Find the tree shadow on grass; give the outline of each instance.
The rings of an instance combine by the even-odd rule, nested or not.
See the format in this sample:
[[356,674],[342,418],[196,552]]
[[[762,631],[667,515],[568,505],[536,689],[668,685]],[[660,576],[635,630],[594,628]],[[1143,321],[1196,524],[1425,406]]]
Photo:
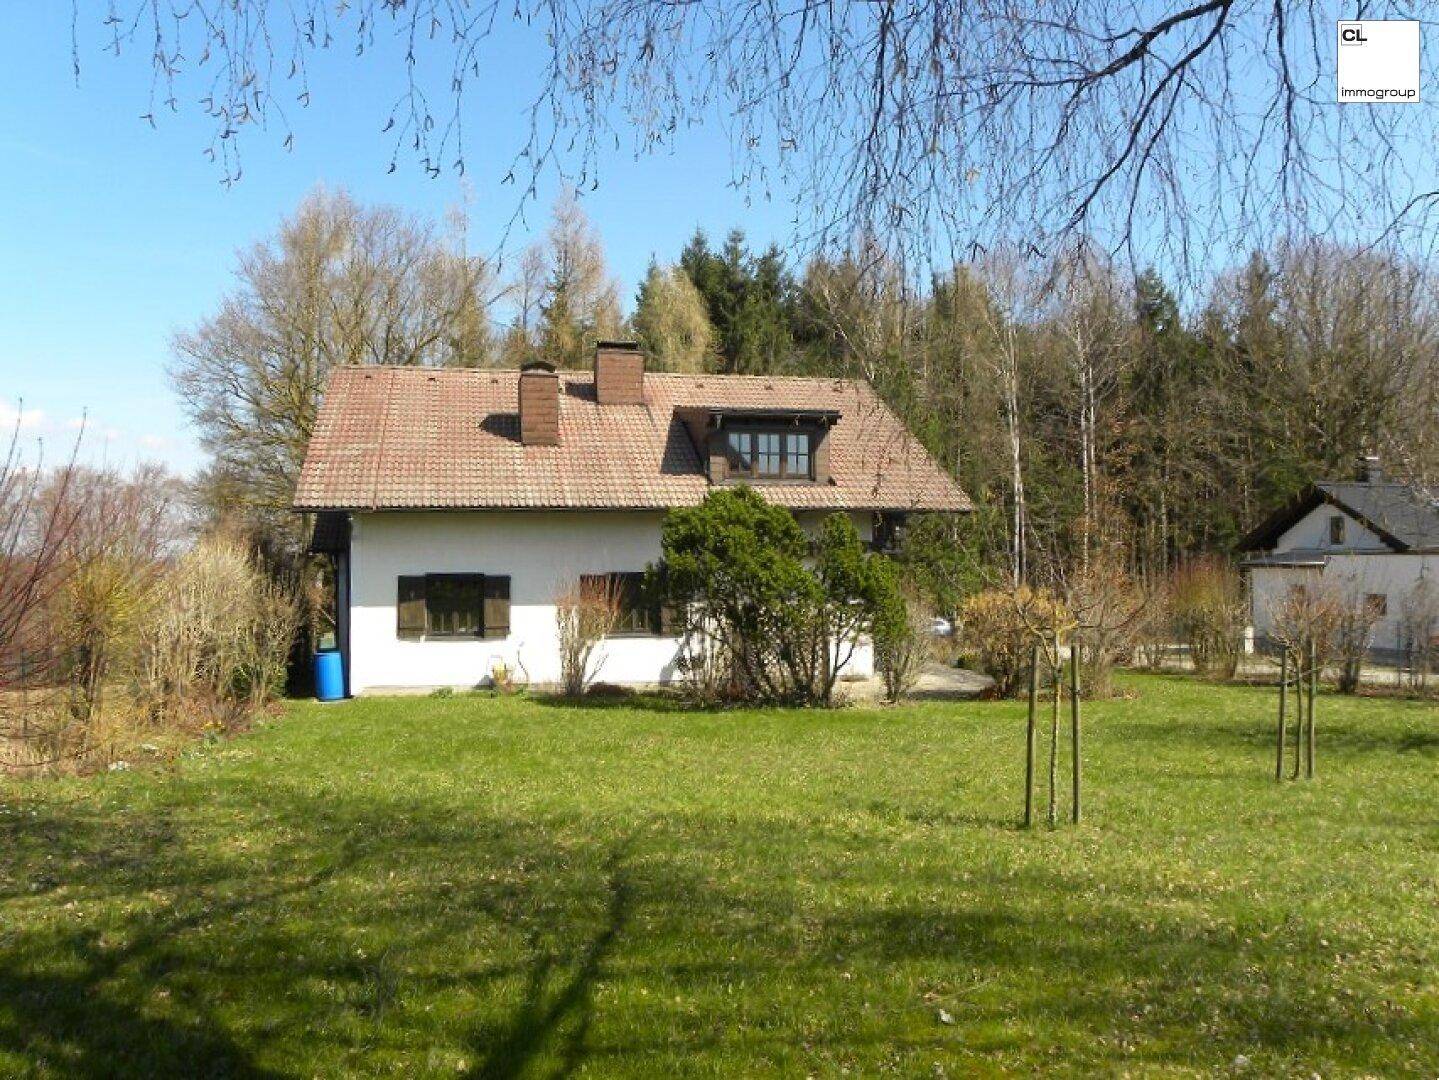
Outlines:
[[[1122,733],[1123,739],[1169,745],[1178,742],[1211,746],[1231,745],[1272,751],[1276,733],[1278,694],[1257,699],[1249,719],[1232,716],[1201,716],[1189,713],[1177,714],[1168,725],[1142,721],[1126,721],[1121,713],[1101,719],[1113,733]],[[1328,700],[1321,694],[1317,702],[1316,729],[1320,747],[1362,754],[1376,753],[1439,754],[1439,709],[1434,710],[1432,718],[1412,715],[1372,723],[1344,715],[1350,704],[1346,699]],[[1422,719],[1431,721],[1432,728],[1415,730],[1413,723]],[[1292,741],[1295,717],[1292,711],[1287,722],[1288,738]],[[1338,714],[1330,708],[1337,704]]]
[[[462,995],[495,1016],[491,996],[503,984],[525,979],[524,1001],[513,1014],[478,1028],[470,1043],[479,1076],[514,1076],[538,1055],[558,1055],[570,1072],[584,1059],[592,986],[629,916],[632,895],[620,848],[610,847],[602,890],[588,871],[604,848],[556,850],[545,827],[509,819],[455,816],[422,801],[308,799],[263,801],[259,820],[284,841],[253,858],[233,858],[225,841],[157,806],[143,822],[109,820],[84,804],[38,805],[22,822],[0,818],[0,902],[43,907],[45,919],[0,936],[0,1073],[12,1058],[39,1072],[83,1076],[279,1076],[253,1056],[268,1037],[325,1061],[357,1038],[372,1042],[418,1037],[394,1011],[402,990],[426,1000]],[[488,928],[505,949],[484,965],[467,964],[467,950],[438,959],[479,925]],[[374,958],[352,944],[372,933],[399,934]],[[608,897],[601,927],[587,943],[581,936],[597,896]],[[366,883],[398,874],[409,887],[373,891]],[[506,962],[522,941],[532,962]],[[317,1040],[311,1029],[323,1017],[328,1033]],[[247,833],[222,814],[224,828]]]
[[[929,1052],[1025,1023],[1044,1044],[1034,1055],[1067,1051],[1102,1072],[1122,1067],[1216,1071],[1241,1052],[1288,1066],[1321,1061],[1334,1045],[1381,1063],[1386,1039],[1425,1045],[1422,1019],[1370,1016],[1377,1003],[1333,993],[1342,936],[1320,924],[1285,923],[1274,901],[1244,910],[1251,929],[1207,915],[1203,881],[1161,893],[1140,873],[1110,872],[1102,897],[1088,871],[1023,865],[1020,851],[990,866],[956,862],[944,871],[966,871],[963,890],[936,883],[929,840],[912,847],[903,806],[881,807],[898,825],[858,851],[814,820],[665,817],[536,819],[446,806],[438,797],[291,792],[276,784],[240,816],[225,800],[150,814],[144,826],[77,803],[42,807],[34,845],[0,827],[0,873],[19,881],[44,866],[55,881],[37,896],[53,917],[0,938],[0,1052],[57,1075],[272,1077],[257,1060],[268,1039],[305,1073],[381,1071],[437,1045],[464,1052],[471,1077],[509,1077],[543,1070],[562,1075],[605,1060],[634,1071],[647,1055],[707,1055],[706,1065],[744,1073],[805,1042],[805,1052],[877,1062],[907,1048]],[[680,1029],[675,1013],[652,1012],[598,1047],[595,984],[619,970],[630,987],[667,987],[714,1004],[703,1021]],[[810,1036],[798,1009],[817,999],[827,1019],[878,1001],[865,1033]],[[934,1013],[915,987],[936,984],[969,1010],[932,1037],[905,1024],[905,1014]],[[766,851],[776,863],[818,849],[804,882],[761,862],[741,876],[726,872],[736,855]],[[241,858],[213,832],[271,839],[263,857]],[[379,960],[356,952],[372,932],[387,943]],[[430,1004],[455,1014],[438,1029],[424,1018]],[[1140,1047],[1137,1061],[1114,1048],[1115,1032]],[[748,1013],[769,1006],[775,1018],[757,1026]],[[58,908],[67,897],[80,898],[74,919]],[[173,993],[164,1008],[152,996],[161,986]],[[745,986],[744,999],[729,999],[723,987]],[[1060,1033],[1083,1030],[1083,1046]]]
[[[202,1001],[187,1002],[175,1018],[157,1015],[151,993],[165,974],[204,962],[176,945],[205,922],[240,919],[248,912],[283,904],[352,867],[356,852],[344,844],[335,858],[302,880],[198,905],[184,912],[131,925],[117,945],[93,928],[81,927],[51,937],[52,946],[27,964],[8,950],[0,950],[0,1050],[15,1053],[36,1067],[51,1067],[60,1075],[93,1077],[202,1075],[257,1080],[283,1075],[255,1064],[250,1051],[229,1035]],[[168,821],[141,830],[138,836],[122,838],[123,830],[99,828],[94,821],[35,816],[28,824],[49,848],[68,864],[85,867],[78,875],[50,876],[33,894],[60,887],[78,888],[92,898],[109,886],[152,880],[157,865],[173,867],[178,835]],[[226,880],[213,866],[203,862],[160,875],[168,882],[203,892]]]
[[[553,1041],[560,1040],[560,1061],[553,1076],[571,1075],[583,1061],[593,1010],[592,989],[629,918],[631,902],[630,888],[624,872],[622,850],[610,856],[607,872],[608,903],[602,927],[568,965],[549,951],[541,951],[531,966],[520,1007],[498,1028],[482,1028],[471,1037],[474,1048],[485,1055],[481,1063],[466,1074],[478,1080],[495,1080],[522,1075]],[[559,981],[557,988],[550,987],[556,977]],[[540,948],[539,942],[532,942],[532,948]]]
[[715,711],[696,706],[676,696],[654,693],[596,693],[577,697],[558,694],[536,694],[529,700],[542,708],[564,711],[632,711],[674,715]]
[[0,966],[0,1047],[17,1053],[32,1066],[48,1065],[59,1075],[86,1077],[214,1076],[244,1080],[266,1080],[284,1075],[255,1065],[249,1053],[219,1027],[202,1022],[180,1023],[148,1015],[138,1007],[107,994],[91,974],[72,977],[23,972]]

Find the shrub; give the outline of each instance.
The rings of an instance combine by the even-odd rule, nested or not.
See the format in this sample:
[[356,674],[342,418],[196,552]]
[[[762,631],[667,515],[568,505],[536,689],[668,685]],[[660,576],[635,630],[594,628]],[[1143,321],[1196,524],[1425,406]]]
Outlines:
[[[885,700],[895,704],[914,687],[925,665],[933,657],[932,613],[916,594],[903,592],[896,581],[892,580],[884,586],[886,594],[875,615],[873,626],[873,637],[876,665],[884,684]],[[883,573],[893,579],[894,571],[887,567]]]
[[562,689],[567,696],[580,697],[598,675],[603,664],[603,656],[596,657],[599,644],[616,626],[620,612],[620,596],[613,586],[585,587],[578,580],[562,589],[555,599],[559,645]]
[[222,534],[204,538],[176,562],[159,584],[153,611],[140,632],[136,690],[156,718],[179,711],[210,708],[223,725],[282,691],[287,659],[297,626],[297,606],[281,587],[267,579],[240,542]]
[[60,635],[66,651],[55,671],[68,675],[71,684],[33,690],[20,738],[6,748],[3,763],[31,771],[82,771],[149,745],[148,755],[201,733],[233,728],[282,690],[297,618],[296,606],[282,587],[269,580],[238,541],[221,535],[206,537],[173,563],[141,559],[126,562],[112,545],[77,561],[52,608],[67,620]]
[[1113,696],[1113,667],[1132,658],[1150,601],[1119,560],[1112,557],[1095,557],[1075,574],[1066,593],[1066,605],[1074,626],[1070,643],[1080,651],[1081,683],[1085,695],[1097,698]]
[[1200,559],[1179,568],[1170,576],[1168,592],[1175,631],[1188,647],[1195,670],[1204,675],[1232,678],[1236,672],[1243,645],[1243,632],[1248,621],[1242,581],[1232,566],[1218,559]]
[[1411,688],[1418,690],[1427,690],[1429,677],[1439,665],[1439,589],[1431,580],[1420,580],[1401,601],[1399,619],[1399,642],[1403,661]]
[[1333,655],[1339,666],[1337,688],[1340,693],[1355,693],[1358,688],[1364,663],[1373,644],[1375,630],[1382,617],[1381,609],[1371,601],[1360,582],[1350,581],[1333,587],[1335,616],[1332,640]]
[[78,720],[90,722],[101,708],[104,689],[115,667],[133,654],[133,636],[153,601],[153,565],[102,553],[77,560],[69,577],[56,596],[52,614],[62,658],[60,674],[69,685],[71,714]]
[[1271,609],[1271,636],[1283,647],[1298,654],[1307,663],[1307,653],[1312,641],[1317,660],[1322,668],[1332,653],[1336,629],[1341,615],[1336,592],[1330,588],[1312,583],[1293,587]]
[[[803,705],[831,703],[835,682],[879,608],[885,584],[878,557],[867,553],[851,521],[844,514],[827,517],[814,544],[788,510],[767,503],[752,489],[742,486],[710,493],[702,505],[668,513],[662,529],[663,559],[651,572],[650,582],[680,624],[684,669],[693,679],[696,672],[708,688],[755,702]],[[702,685],[692,681],[691,692],[700,693]]]
[[1175,639],[1174,619],[1168,581],[1162,580],[1156,584],[1148,586],[1145,591],[1145,604],[1135,621],[1133,631],[1133,641],[1136,660],[1141,665],[1152,670],[1157,669],[1162,665],[1169,647]]
[[1049,594],[1022,586],[1014,591],[992,589],[973,595],[962,606],[957,631],[979,670],[994,680],[994,695],[1012,697],[1029,678],[1031,650],[1036,640],[1036,632],[1063,622],[1063,607]]

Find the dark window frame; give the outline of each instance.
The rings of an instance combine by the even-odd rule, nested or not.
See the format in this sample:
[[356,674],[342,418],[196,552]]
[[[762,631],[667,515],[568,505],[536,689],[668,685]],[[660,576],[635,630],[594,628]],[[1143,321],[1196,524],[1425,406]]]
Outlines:
[[1346,519],[1344,515],[1336,514],[1330,516],[1328,520],[1328,543],[1332,546],[1340,546],[1345,543],[1346,525]]
[[644,591],[645,571],[613,571],[581,575],[581,588],[613,589],[620,600],[621,606],[620,622],[605,638],[643,638],[664,636],[662,614],[658,606],[650,602]]
[[[729,476],[764,482],[813,482],[815,478],[815,450],[820,432],[813,427],[778,424],[745,424],[727,426],[724,431],[724,443]],[[780,439],[777,451],[765,451],[763,456],[777,458],[778,471],[764,471],[760,469],[761,452],[758,445],[760,436],[776,436]],[[748,441],[748,467],[743,464],[743,454],[732,443],[733,436],[744,436]],[[791,457],[803,456],[805,466],[802,472],[790,473],[789,466]],[[805,443],[802,455],[791,449],[790,438],[803,439]]]
[[[436,572],[400,576],[397,581],[396,636],[398,640],[427,642],[503,640],[510,635],[510,576],[475,572]],[[469,592],[463,603],[438,611],[442,599],[453,600],[453,595],[445,598],[443,590],[453,590],[457,587]],[[436,629],[436,623],[442,618],[453,615],[457,609],[460,613],[459,619],[446,619],[462,629]]]
[[[484,575],[476,573],[447,573],[426,573],[426,590],[425,599],[426,621],[425,640],[476,640],[484,637]],[[440,600],[451,601],[452,597],[437,593],[436,587],[447,590],[466,590],[472,593],[465,604],[455,604],[437,611]],[[465,624],[463,629],[435,629],[438,617],[448,618],[453,615],[458,615],[455,622]]]

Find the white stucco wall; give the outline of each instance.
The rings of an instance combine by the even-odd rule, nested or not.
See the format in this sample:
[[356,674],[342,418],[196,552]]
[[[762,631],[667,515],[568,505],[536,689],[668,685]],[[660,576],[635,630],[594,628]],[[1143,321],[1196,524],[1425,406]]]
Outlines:
[[[388,689],[450,686],[471,687],[484,682],[496,661],[523,670],[533,684],[557,683],[559,671],[554,599],[561,586],[583,574],[640,571],[660,557],[660,512],[476,511],[354,514],[352,531],[349,684],[351,694]],[[505,640],[401,641],[396,632],[397,579],[402,575],[467,571],[511,577],[511,633]],[[656,636],[612,638],[599,647],[604,659],[597,676],[601,681],[625,684],[668,683],[676,677],[677,640]],[[866,645],[857,650],[846,675],[866,678],[872,671],[872,650]],[[853,515],[862,537],[868,541],[871,530],[869,514]],[[800,524],[814,528],[823,515],[802,514]]]
[[1393,553],[1387,550],[1373,553],[1331,554],[1324,569],[1276,568],[1255,567],[1250,571],[1252,616],[1256,634],[1266,637],[1273,627],[1273,614],[1292,585],[1320,583],[1366,594],[1383,594],[1386,598],[1387,615],[1376,625],[1373,648],[1387,650],[1400,648],[1400,622],[1405,598],[1422,579],[1439,580],[1439,555]]
[[[1278,538],[1274,549],[1277,553],[1295,550],[1339,550],[1384,551],[1390,550],[1382,539],[1356,519],[1333,505],[1325,504],[1313,509]],[[1343,545],[1329,544],[1329,519],[1339,515],[1346,521]]]

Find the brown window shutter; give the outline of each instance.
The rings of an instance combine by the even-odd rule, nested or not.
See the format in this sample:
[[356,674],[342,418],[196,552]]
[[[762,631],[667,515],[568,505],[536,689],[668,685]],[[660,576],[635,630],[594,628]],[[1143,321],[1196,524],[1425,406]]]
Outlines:
[[398,581],[397,618],[397,636],[402,639],[417,640],[423,637],[426,627],[425,576],[399,576]]
[[509,576],[485,575],[483,581],[483,604],[484,638],[504,638],[510,634],[510,588],[511,580]]

